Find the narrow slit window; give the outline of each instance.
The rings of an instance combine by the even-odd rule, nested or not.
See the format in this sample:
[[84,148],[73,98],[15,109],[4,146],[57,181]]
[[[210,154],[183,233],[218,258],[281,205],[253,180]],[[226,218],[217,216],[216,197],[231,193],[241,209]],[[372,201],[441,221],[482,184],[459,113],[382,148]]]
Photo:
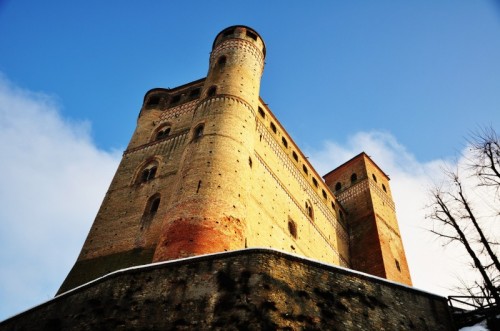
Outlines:
[[149,226],[149,225],[154,217],[158,211],[160,204],[161,199],[160,194],[157,193],[150,197],[146,203],[146,207],[142,216],[141,222],[142,224],[141,228],[142,230],[142,226]]
[[304,164],[302,168],[304,173],[307,174],[308,174],[308,170],[306,166]]
[[325,190],[322,190],[322,195],[324,199],[327,199],[327,194]]
[[291,219],[289,219],[288,222],[288,228],[290,233],[295,240],[297,237],[297,226],[295,222]]
[[317,178],[312,178],[312,181],[315,187],[318,187],[318,183],[316,179]]
[[387,192],[386,186],[383,184],[382,185],[382,189],[385,191],[383,192]]
[[157,210],[158,212],[160,201],[160,197],[155,197],[151,203],[151,204],[149,212],[152,215],[156,214]]
[[374,173],[373,175],[372,173],[372,177],[375,182],[377,182],[377,178]]
[[292,153],[293,158],[297,163],[298,161],[298,156],[296,152],[294,150]]
[[202,123],[201,125],[199,125],[195,128],[194,133],[193,139],[194,138],[196,140],[203,136],[204,126]]
[[313,208],[310,202],[308,201],[306,201],[305,206],[306,212],[308,216],[311,220],[314,219],[314,213]]

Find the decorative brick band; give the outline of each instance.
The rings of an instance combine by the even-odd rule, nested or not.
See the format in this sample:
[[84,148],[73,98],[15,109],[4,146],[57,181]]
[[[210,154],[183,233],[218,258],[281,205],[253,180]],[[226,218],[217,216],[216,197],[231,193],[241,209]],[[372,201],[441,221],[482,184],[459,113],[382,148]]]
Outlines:
[[383,201],[394,211],[395,211],[395,206],[394,202],[390,198],[387,192],[384,192],[377,184],[377,183],[372,180],[369,181],[370,186]]
[[215,102],[227,100],[231,100],[243,105],[244,106],[251,112],[253,116],[256,116],[256,113],[251,104],[246,101],[243,99],[237,96],[229,94],[217,94],[217,95],[205,98],[206,99],[201,100],[194,110],[195,114],[197,112],[199,108],[208,106],[209,105]]
[[254,43],[244,39],[238,38],[231,38],[233,39],[228,39],[219,44],[211,53],[210,58],[210,63],[213,63],[220,55],[224,51],[228,49],[242,49],[254,56],[260,65],[261,74],[264,68],[264,56],[261,50]]
[[257,126],[258,132],[259,132],[275,153],[282,162],[284,166],[301,185],[302,189],[307,192],[309,197],[312,199],[335,229],[341,233],[341,238],[347,240],[348,238],[347,231],[342,224],[337,221],[336,217],[331,210],[326,207],[318,192],[314,191],[302,175],[299,169],[294,165],[289,157],[284,153],[279,144],[259,120]]
[[160,121],[163,122],[168,120],[168,119],[180,117],[178,116],[191,112],[195,109],[196,105],[198,102],[198,100],[192,100],[194,101],[187,102],[171,108],[164,112],[160,115]]
[[[288,197],[296,206],[303,214],[306,219],[308,219],[307,211],[303,208],[301,204],[293,197],[286,187],[274,173],[258,153],[254,153],[254,154],[261,164],[273,178],[276,182],[286,194]],[[338,257],[340,262],[340,265],[346,267],[350,267],[349,264],[345,258],[341,256],[334,246],[331,245],[326,236],[318,227],[314,222],[309,222],[316,230],[324,240],[325,242],[332,250]],[[347,238],[343,238],[348,245]]]
[[344,203],[349,200],[357,196],[369,188],[373,191],[395,212],[395,206],[393,201],[389,197],[376,183],[376,182],[369,178],[365,178],[367,179],[362,180],[341,192],[337,195],[337,199],[342,203]]
[[155,155],[170,154],[173,150],[177,149],[181,145],[183,145],[186,139],[188,133],[191,129],[187,129],[175,134],[170,135],[164,139],[153,141],[131,149],[126,150],[123,154],[124,156],[133,153],[151,148],[155,148]]

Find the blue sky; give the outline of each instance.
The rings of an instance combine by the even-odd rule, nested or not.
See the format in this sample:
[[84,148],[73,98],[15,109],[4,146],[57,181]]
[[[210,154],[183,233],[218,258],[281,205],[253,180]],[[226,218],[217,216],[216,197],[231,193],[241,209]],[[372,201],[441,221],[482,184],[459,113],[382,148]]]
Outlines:
[[[241,24],[251,26],[261,34],[267,45],[267,56],[260,94],[297,143],[316,165],[320,173],[325,173],[364,149],[391,177],[403,234],[408,233],[407,249],[413,274],[420,287],[434,292],[446,286],[430,284],[423,271],[425,267],[423,246],[433,246],[413,239],[425,202],[422,182],[433,182],[439,177],[436,165],[444,163],[456,165],[470,133],[483,126],[500,127],[500,1],[423,0],[419,1],[314,1],[257,1],[249,2],[221,1],[52,1],[0,0],[0,155],[0,169],[7,177],[0,189],[0,281],[0,319],[52,297],[74,261],[131,134],[146,91],[156,87],[173,87],[204,77],[207,73],[209,52],[215,35],[226,26]],[[24,207],[29,198],[30,208]]]

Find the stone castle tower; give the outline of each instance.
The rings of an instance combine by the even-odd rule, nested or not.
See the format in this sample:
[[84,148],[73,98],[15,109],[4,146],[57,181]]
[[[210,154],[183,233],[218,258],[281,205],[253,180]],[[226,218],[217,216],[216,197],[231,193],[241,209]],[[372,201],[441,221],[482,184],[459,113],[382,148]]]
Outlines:
[[363,152],[326,175],[323,181],[259,95],[260,82],[266,53],[265,43],[257,32],[247,26],[232,26],[219,33],[213,44],[207,77],[172,89],[157,88],[146,93],[134,133],[76,262],[60,289],[61,293],[116,270],[139,265],[205,254],[259,247],[276,249],[332,264],[354,269],[409,285],[411,280],[399,231],[387,175]]

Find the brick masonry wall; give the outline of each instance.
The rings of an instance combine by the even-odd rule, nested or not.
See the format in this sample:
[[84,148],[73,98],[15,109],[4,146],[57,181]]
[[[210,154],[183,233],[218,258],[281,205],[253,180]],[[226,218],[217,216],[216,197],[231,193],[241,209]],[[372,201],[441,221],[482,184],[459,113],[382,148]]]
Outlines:
[[[146,94],[136,128],[75,265],[60,289],[60,293],[117,269],[159,261],[209,253],[253,247],[274,248],[342,266],[359,266],[368,261],[374,265],[360,270],[386,277],[386,269],[394,268],[394,256],[406,267],[406,262],[399,238],[389,230],[398,228],[393,208],[377,208],[377,213],[373,213],[373,206],[391,205],[390,190],[388,197],[382,198],[368,190],[342,206],[327,185],[317,173],[267,106],[259,97],[260,79],[263,70],[265,46],[259,36],[254,39],[245,27],[238,27],[231,33],[222,32],[216,38],[210,58],[208,77],[171,89],[153,89]],[[345,183],[353,171],[358,173],[358,181],[367,181],[367,165],[359,161],[343,168],[334,175]],[[145,182],[139,181],[143,168],[153,164],[157,166],[156,178]],[[159,209],[150,217],[145,217],[151,198],[160,197]],[[349,233],[346,223],[361,224],[360,228],[372,232],[366,236],[360,231]],[[164,127],[170,127],[169,136],[156,140],[156,133]],[[389,278],[404,282],[408,279],[390,269]],[[194,140],[194,132],[200,124],[204,125],[203,135]],[[379,181],[389,188],[386,176],[378,173]],[[208,95],[213,87],[217,87],[215,95]],[[352,251],[355,257],[351,265]],[[370,222],[364,222],[366,216]]]
[[[348,213],[348,222],[350,226],[351,258],[353,268],[360,271],[365,272],[409,285],[411,285],[411,278],[397,221],[395,208],[390,189],[389,179],[366,154],[362,153],[325,176],[326,182],[332,190],[335,190],[338,198]],[[356,173],[356,179],[352,181],[352,175]],[[337,190],[338,182],[342,188]]]
[[111,275],[56,298],[48,302],[0,323],[0,330],[160,330],[360,330],[452,330],[446,299],[441,297],[376,278],[274,251],[252,249],[170,262],[123,271]]

